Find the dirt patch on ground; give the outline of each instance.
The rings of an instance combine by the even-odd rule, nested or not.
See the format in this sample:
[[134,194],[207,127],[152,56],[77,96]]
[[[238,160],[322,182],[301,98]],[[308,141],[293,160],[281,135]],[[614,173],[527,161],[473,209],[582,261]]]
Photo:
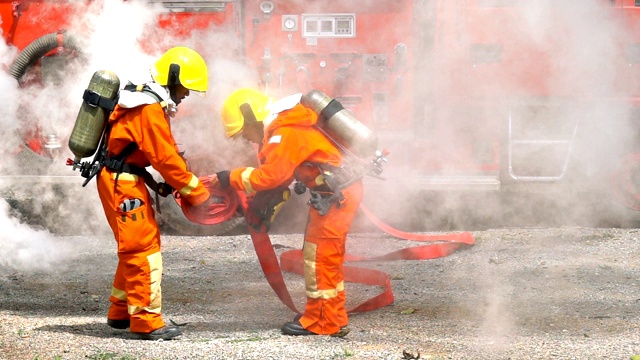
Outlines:
[[[46,271],[31,271],[2,268],[0,275],[0,359],[354,359],[401,359],[420,353],[421,359],[626,359],[640,351],[640,291],[640,264],[637,260],[640,234],[637,229],[596,229],[575,227],[565,228],[494,229],[473,232],[478,242],[472,247],[443,258],[419,261],[360,262],[351,265],[382,270],[391,276],[395,303],[385,308],[351,315],[351,332],[346,338],[281,336],[278,328],[295,314],[280,302],[264,279],[249,237],[245,235],[206,237],[166,236],[163,240],[165,263],[163,290],[165,319],[187,324],[181,337],[174,341],[152,342],[132,340],[127,332],[107,328],[105,320],[112,277],[116,262],[113,240],[109,237],[58,237],[61,246],[72,249],[65,261]],[[348,253],[372,256],[419,244],[395,239],[384,234],[356,233],[348,240]],[[352,306],[378,293],[379,288],[347,283],[348,305]],[[301,234],[272,235],[278,252],[301,247]],[[301,308],[304,300],[302,279],[298,275],[284,274],[294,299]]]

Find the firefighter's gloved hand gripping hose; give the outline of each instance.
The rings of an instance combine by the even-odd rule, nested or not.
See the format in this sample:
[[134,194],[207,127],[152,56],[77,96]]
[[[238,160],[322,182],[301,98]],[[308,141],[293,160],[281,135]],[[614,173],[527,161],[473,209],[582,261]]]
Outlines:
[[[475,240],[470,232],[430,235],[408,233],[395,229],[383,222],[361,204],[360,208],[370,221],[380,229],[390,235],[403,240],[426,242],[431,242],[430,244],[406,248],[383,255],[374,257],[365,257],[346,254],[345,261],[350,262],[377,260],[421,260],[432,259],[447,256],[460,249],[468,247],[474,244]],[[267,223],[259,227],[254,224],[249,229],[257,256],[268,282],[282,302],[293,311],[299,313],[292,300],[287,288],[282,274],[283,270],[303,275],[302,250],[292,250],[282,253],[279,262],[269,237]],[[217,224],[226,221],[239,211],[248,215],[248,222],[252,223],[251,217],[254,216],[250,209],[252,199],[248,198],[241,192],[237,192],[229,188],[222,190],[210,186],[209,176],[201,177],[203,184],[209,188],[211,195],[219,198],[221,203],[211,204],[207,208],[191,206],[188,202],[177,199],[186,217],[193,222],[205,225]],[[369,311],[392,304],[394,299],[389,275],[378,270],[345,266],[345,281],[381,287],[384,291],[347,311],[351,313]]]
[[211,197],[219,201],[211,202],[207,207],[201,206],[193,206],[187,201],[182,201],[180,194],[175,190],[174,197],[184,213],[185,217],[191,221],[203,225],[214,225],[222,223],[228,220],[236,214],[240,204],[240,198],[236,192],[230,187],[224,190],[210,186],[210,176],[204,176],[199,178],[203,185],[209,189]]

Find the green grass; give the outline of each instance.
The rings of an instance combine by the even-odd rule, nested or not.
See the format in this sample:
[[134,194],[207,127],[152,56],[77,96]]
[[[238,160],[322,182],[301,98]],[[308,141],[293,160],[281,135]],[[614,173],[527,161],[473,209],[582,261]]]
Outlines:
[[354,355],[354,351],[350,349],[345,348],[344,347],[343,352],[344,357],[350,357]]
[[347,358],[353,356],[354,356],[355,352],[353,350],[346,348],[342,348],[342,353],[338,353],[334,354],[329,358],[332,359],[338,359]]
[[251,338],[241,339],[235,339],[228,341],[231,343],[247,342],[256,341],[268,340],[270,338],[262,337],[249,337]]
[[135,360],[138,358],[128,355],[120,355],[116,353],[110,352],[105,352],[99,349],[97,349],[97,353],[95,354],[87,355],[86,357],[87,359],[96,360]]

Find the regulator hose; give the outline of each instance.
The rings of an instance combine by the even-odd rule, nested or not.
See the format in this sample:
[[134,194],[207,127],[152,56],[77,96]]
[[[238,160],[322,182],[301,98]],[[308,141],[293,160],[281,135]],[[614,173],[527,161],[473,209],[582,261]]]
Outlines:
[[28,67],[32,65],[45,55],[50,51],[58,47],[62,46],[65,48],[80,51],[79,47],[75,38],[63,32],[57,32],[45,35],[33,41],[26,47],[23,50],[12,64],[9,70],[10,74],[14,79],[19,80],[25,73]]

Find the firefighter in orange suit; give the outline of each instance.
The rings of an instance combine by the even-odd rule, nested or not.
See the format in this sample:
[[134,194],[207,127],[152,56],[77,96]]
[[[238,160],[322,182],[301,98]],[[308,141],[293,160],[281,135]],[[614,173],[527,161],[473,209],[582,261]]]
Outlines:
[[[310,109],[300,104],[301,94],[293,95],[276,101],[253,89],[242,89],[233,93],[223,104],[222,120],[227,138],[240,136],[259,145],[259,168],[248,167],[219,172],[212,177],[212,186],[229,187],[255,194],[255,200],[261,192],[288,187],[294,179],[302,183],[314,194],[330,195],[325,177],[329,175],[329,169],[340,166],[343,161],[343,156],[336,147],[317,127],[318,116]],[[322,335],[343,336],[348,333],[348,318],[345,305],[344,273],[343,269],[346,237],[363,195],[362,183],[358,181],[342,190],[344,198],[340,203],[333,203],[324,215],[310,206],[303,247],[305,285],[307,299],[304,313],[283,325],[280,331],[287,335]]]
[[204,95],[208,86],[208,75],[205,60],[195,51],[186,47],[173,47],[162,55],[150,68],[151,77],[141,84],[130,83],[121,90],[117,105],[110,117],[106,130],[106,147],[108,153],[97,181],[98,192],[108,221],[116,239],[119,259],[113,283],[107,320],[109,326],[120,329],[129,328],[134,337],[147,340],[170,339],[182,334],[177,326],[165,326],[161,313],[161,281],[163,269],[160,234],[152,206],[153,201],[145,183],[145,167],[152,166],[172,188],[193,205],[199,205],[209,201],[209,192],[196,176],[188,170],[187,165],[179,153],[170,128],[170,120],[180,102],[193,91]]

